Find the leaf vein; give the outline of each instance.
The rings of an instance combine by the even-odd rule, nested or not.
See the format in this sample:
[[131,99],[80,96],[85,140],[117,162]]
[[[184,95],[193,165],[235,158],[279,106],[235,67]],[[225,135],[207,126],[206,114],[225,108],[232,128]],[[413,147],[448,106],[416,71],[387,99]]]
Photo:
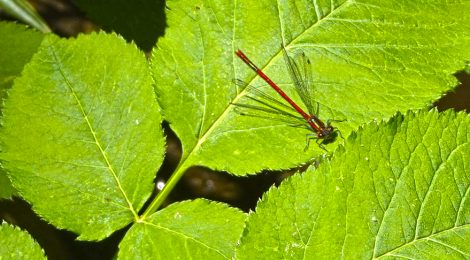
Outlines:
[[149,222],[145,221],[143,221],[141,222],[154,227],[156,227],[155,228],[164,230],[170,233],[172,233],[180,236],[186,239],[184,240],[186,241],[191,240],[207,248],[216,252],[227,259],[229,259],[229,257],[227,256],[222,252],[218,249],[210,246],[202,241],[193,237],[189,236],[182,232],[177,231],[166,227]]
[[53,46],[51,46],[50,49],[53,59],[54,57],[55,64],[57,64],[57,69],[67,86],[77,104],[84,119],[100,152],[104,160],[118,187],[125,200],[128,205],[129,209],[136,218],[137,214],[133,207],[132,203],[129,200],[126,193],[123,188],[119,179],[113,168],[109,158],[105,151],[103,149],[100,141],[89,119],[86,111],[75,90],[67,76],[66,76],[64,71],[61,66],[61,62],[56,53]]

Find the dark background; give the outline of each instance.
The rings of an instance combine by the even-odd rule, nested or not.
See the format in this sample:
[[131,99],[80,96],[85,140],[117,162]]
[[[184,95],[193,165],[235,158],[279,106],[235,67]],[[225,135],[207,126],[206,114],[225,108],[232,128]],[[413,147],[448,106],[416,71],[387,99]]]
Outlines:
[[[54,33],[64,37],[72,37],[80,33],[86,33],[99,30],[114,31],[122,35],[128,40],[133,40],[140,48],[148,53],[155,44],[159,37],[163,36],[166,28],[164,1],[130,1],[126,0],[108,1],[78,0],[74,1],[64,0],[37,0],[31,2],[46,21]],[[246,212],[255,208],[256,203],[263,193],[273,185],[277,185],[286,177],[300,169],[278,172],[264,172],[255,176],[243,177],[235,177],[223,172],[214,172],[209,169],[201,167],[193,167],[186,173],[168,199],[166,205],[178,201],[203,197],[212,200],[225,202]],[[34,213],[26,202],[18,198],[11,200],[0,200],[0,219],[26,230],[34,237],[45,251],[49,259],[111,259],[117,251],[117,247],[128,228],[115,232],[111,237],[99,242],[85,242],[75,241],[76,235],[70,232],[57,229],[41,219]],[[441,111],[452,108],[457,111],[470,109],[470,75],[460,71],[456,76],[461,83],[453,92],[448,93],[433,105]],[[156,183],[168,179],[178,163],[181,153],[181,145],[169,126],[163,123],[167,137],[168,149],[164,163],[158,173]],[[0,20],[16,20],[0,10]],[[104,10],[113,16],[108,17],[100,15],[99,9]],[[145,38],[139,38],[145,30]]]

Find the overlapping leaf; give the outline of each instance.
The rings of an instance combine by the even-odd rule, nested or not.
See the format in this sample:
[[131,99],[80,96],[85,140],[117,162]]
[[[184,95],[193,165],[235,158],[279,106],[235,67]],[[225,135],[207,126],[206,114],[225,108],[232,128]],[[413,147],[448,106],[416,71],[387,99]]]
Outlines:
[[[32,30],[27,30],[25,26],[11,23],[0,22],[0,98],[2,101],[6,96],[6,92],[11,86],[15,78],[19,76],[24,66],[36,51],[43,37],[43,34]],[[0,170],[0,198],[9,198],[14,194],[14,190],[11,186],[10,182],[1,168]],[[3,101],[0,104],[0,113],[2,115]]]
[[[308,152],[304,152],[306,130],[289,127],[276,121],[242,116],[235,112],[230,102],[244,102],[246,92],[231,83],[235,77],[257,86],[264,85],[250,69],[233,55],[235,50],[241,49],[296,100],[301,101],[292,90],[292,85],[282,59],[281,42],[293,56],[303,50],[312,62],[313,80],[318,94],[316,99],[320,104],[320,119],[348,119],[335,125],[346,136],[353,129],[370,120],[388,118],[397,111],[426,107],[457,84],[452,74],[464,68],[464,62],[470,59],[470,16],[466,15],[470,7],[470,2],[426,1],[278,1],[267,0],[255,1],[244,0],[233,2],[172,0],[167,2],[169,28],[153,54],[153,70],[160,102],[166,119],[182,141],[184,152],[181,169],[194,165],[203,165],[241,175],[267,169],[287,168],[297,165],[322,152],[313,144]],[[339,139],[326,147],[330,150],[343,141]]]
[[3,243],[0,243],[0,254],[1,258],[8,259],[46,259],[43,251],[40,247],[32,238],[28,233],[10,225],[4,222],[0,226],[0,239]]
[[268,258],[273,259],[310,259],[329,258],[365,259],[378,258],[434,259],[465,259],[470,255],[470,173],[470,130],[470,118],[467,114],[448,112],[440,115],[435,111],[415,114],[397,115],[389,122],[380,126],[370,124],[346,141],[345,147],[335,154],[331,162],[323,164],[316,170],[310,170],[283,183],[279,189],[275,188],[269,191],[258,205],[255,213],[251,214],[237,255],[238,259]]
[[93,34],[70,40],[60,40],[52,36],[45,38],[37,54],[25,68],[21,77],[16,80],[4,107],[3,126],[0,135],[2,143],[2,163],[20,194],[33,205],[34,210],[48,221],[58,227],[68,229],[80,234],[80,239],[100,239],[131,222],[153,190],[153,179],[163,157],[164,140],[160,124],[161,120],[153,91],[145,57],[137,48],[115,35]]

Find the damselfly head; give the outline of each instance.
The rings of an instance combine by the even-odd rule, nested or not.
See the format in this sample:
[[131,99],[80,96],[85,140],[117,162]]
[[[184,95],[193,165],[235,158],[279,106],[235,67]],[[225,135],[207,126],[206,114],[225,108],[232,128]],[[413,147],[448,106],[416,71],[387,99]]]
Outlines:
[[320,139],[322,139],[322,144],[327,144],[335,140],[338,135],[338,131],[332,126],[331,125],[327,125],[326,127],[320,129],[320,130],[317,134],[317,138]]

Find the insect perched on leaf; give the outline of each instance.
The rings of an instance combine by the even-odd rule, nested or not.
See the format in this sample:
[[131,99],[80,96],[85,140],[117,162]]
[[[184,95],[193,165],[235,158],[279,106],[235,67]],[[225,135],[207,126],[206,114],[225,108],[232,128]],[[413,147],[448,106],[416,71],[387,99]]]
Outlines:
[[[319,119],[319,104],[314,99],[314,88],[311,78],[311,62],[303,52],[294,59],[288,55],[284,47],[281,45],[283,52],[286,65],[290,76],[297,92],[308,111],[308,114],[299,106],[240,50],[236,50],[236,55],[242,60],[279,94],[289,105],[282,102],[253,86],[247,86],[249,95],[245,96],[258,104],[256,105],[241,103],[234,103],[234,105],[245,108],[252,109],[278,115],[289,118],[281,121],[296,122],[295,127],[300,125],[309,129],[315,133],[307,134],[306,138],[307,142],[305,150],[308,149],[310,139],[315,139],[320,148],[325,149],[324,144],[327,144],[335,140],[338,134],[342,137],[340,132],[331,125],[332,122],[340,122],[345,120],[327,120],[326,123]],[[247,84],[237,79],[236,84],[246,86]],[[257,115],[255,116],[268,118],[267,116]],[[250,113],[239,112],[242,114],[248,114]]]

